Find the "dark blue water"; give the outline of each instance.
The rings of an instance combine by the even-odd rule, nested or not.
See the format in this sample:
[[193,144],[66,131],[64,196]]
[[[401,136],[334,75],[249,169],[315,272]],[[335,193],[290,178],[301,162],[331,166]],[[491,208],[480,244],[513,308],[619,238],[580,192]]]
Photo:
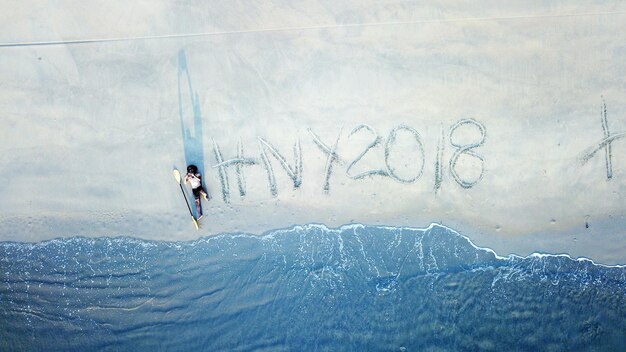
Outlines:
[[160,242],[123,238],[75,238],[35,243],[0,243],[0,351],[86,351],[95,350],[157,351],[284,350],[341,351],[626,351],[626,267],[608,267],[563,256],[498,257],[491,250],[476,248],[464,237],[447,228],[435,225],[425,230],[354,225],[332,230],[315,224],[256,236],[230,234],[187,242]]

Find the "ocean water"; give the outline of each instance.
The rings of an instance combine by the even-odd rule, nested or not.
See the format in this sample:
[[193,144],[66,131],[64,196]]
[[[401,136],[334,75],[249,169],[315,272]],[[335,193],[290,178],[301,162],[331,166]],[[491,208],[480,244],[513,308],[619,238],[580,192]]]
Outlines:
[[0,351],[201,351],[379,351],[626,351],[626,266],[602,266],[585,259],[573,259],[564,255],[499,256],[491,250],[474,246],[467,238],[441,224],[422,229],[353,225],[331,230],[319,224],[270,231],[262,235],[226,234],[185,242],[148,241],[131,238],[68,238],[35,243],[0,242]]

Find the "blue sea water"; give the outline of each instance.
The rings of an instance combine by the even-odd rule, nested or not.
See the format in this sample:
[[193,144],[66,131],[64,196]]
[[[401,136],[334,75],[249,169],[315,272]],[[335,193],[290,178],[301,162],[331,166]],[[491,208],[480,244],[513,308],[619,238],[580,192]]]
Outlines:
[[467,238],[440,224],[423,229],[352,225],[332,230],[321,225],[308,225],[267,232],[263,235],[227,234],[185,242],[148,241],[131,238],[68,238],[35,243],[0,242],[0,351],[283,351],[626,351],[626,267],[596,265],[592,261],[555,255],[540,255],[499,257],[491,250],[474,246]]

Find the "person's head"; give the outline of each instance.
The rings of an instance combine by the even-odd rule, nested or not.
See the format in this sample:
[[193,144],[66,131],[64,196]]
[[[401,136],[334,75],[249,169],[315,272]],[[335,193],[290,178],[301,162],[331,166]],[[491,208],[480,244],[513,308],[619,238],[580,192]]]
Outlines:
[[194,165],[192,164],[187,167],[187,171],[188,173],[192,173],[194,174],[198,172],[198,168]]

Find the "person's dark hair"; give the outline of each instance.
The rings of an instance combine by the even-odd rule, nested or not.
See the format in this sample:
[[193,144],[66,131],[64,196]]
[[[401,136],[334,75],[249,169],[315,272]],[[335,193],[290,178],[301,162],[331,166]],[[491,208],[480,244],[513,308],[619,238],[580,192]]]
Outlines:
[[187,170],[188,173],[197,173],[198,169],[195,165],[191,164],[192,165],[188,165]]

